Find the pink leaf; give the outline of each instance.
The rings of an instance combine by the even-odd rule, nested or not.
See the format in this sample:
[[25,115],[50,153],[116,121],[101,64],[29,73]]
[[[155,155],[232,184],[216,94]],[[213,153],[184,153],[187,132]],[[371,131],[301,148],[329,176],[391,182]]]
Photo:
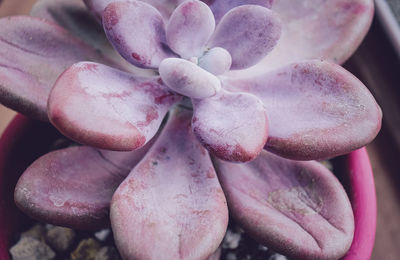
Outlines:
[[194,132],[198,138],[212,154],[224,160],[240,162],[245,162],[254,159],[260,152],[263,148],[267,139],[268,125],[267,113],[261,101],[255,96],[245,93],[232,93],[222,89],[216,96],[200,100],[193,100],[194,110],[194,114],[192,122]]
[[15,200],[19,208],[32,217],[44,222],[81,229],[95,229],[109,225],[109,207],[112,196],[117,187],[144,155],[150,146],[146,146],[142,149],[131,152],[120,152],[102,151],[89,147],[72,147],[48,153],[37,160],[27,169],[19,180],[15,190]]
[[236,7],[243,5],[258,5],[270,8],[274,0],[201,0],[204,2],[209,5],[213,12],[215,17],[216,21],[219,21],[227,12]]
[[213,14],[207,5],[197,0],[186,1],[177,7],[170,18],[166,28],[166,37],[169,47],[183,58],[188,59],[192,57],[198,57],[202,55],[205,49],[205,45],[208,41],[213,33],[215,28],[215,23]]
[[0,34],[0,102],[9,107],[30,116],[43,120],[47,120],[47,111],[46,106],[49,93],[56,79],[60,73],[73,64],[81,60],[89,60],[105,62],[102,56],[98,54],[95,50],[73,36],[64,29],[53,23],[42,19],[25,16],[14,16],[0,19],[0,27],[2,28]]
[[291,161],[263,151],[257,159],[247,164],[235,164],[218,160],[217,165],[219,177],[228,201],[230,211],[246,232],[268,247],[286,255],[298,259],[338,259],[345,254],[351,244],[354,231],[354,220],[351,206],[345,191],[336,177],[323,166],[316,162],[307,162]]
[[224,196],[211,161],[207,152],[195,138],[190,127],[191,112],[185,111],[178,111],[173,114],[159,138],[146,156],[134,169],[119,187],[113,197],[111,205],[111,221],[117,245],[122,256],[127,259],[205,259],[217,249],[225,233],[228,220],[228,213]]
[[31,11],[31,16],[41,17],[58,24],[66,29],[89,45],[93,47],[100,53],[108,59],[107,65],[137,74],[152,75],[152,71],[140,69],[132,65],[122,58],[109,42],[104,32],[102,25],[97,22],[87,9],[82,0],[39,0],[33,7]]
[[311,0],[303,1],[281,0],[273,3],[272,10],[279,14],[282,20],[283,27],[281,39],[273,51],[260,64],[259,69],[264,71],[266,67],[268,68],[276,68],[282,65],[304,59],[321,59],[340,64],[344,63],[355,51],[368,31],[371,23],[374,12],[374,1],[370,0],[354,0],[350,1],[346,0]]
[[103,14],[103,24],[107,37],[115,48],[126,60],[135,65],[142,68],[157,68],[162,60],[166,58],[176,56],[167,48],[165,35],[164,24],[161,14],[152,6],[142,2],[132,0],[128,2],[116,2],[108,5]]
[[[165,20],[169,20],[168,19],[173,11],[183,0],[141,0],[141,2],[144,2],[149,4],[153,6],[158,9],[159,12],[161,13]],[[96,17],[99,21],[101,21],[104,9],[106,8],[108,4],[115,2],[128,2],[133,0],[83,0],[89,9]]]
[[78,142],[101,148],[116,150],[131,150],[141,147],[155,135],[164,117],[171,105],[179,101],[180,97],[170,92],[159,82],[158,78],[140,78],[104,65],[87,62],[82,62],[74,65],[64,72],[57,81],[50,95],[48,107],[50,120],[63,134]]
[[269,138],[265,148],[284,157],[301,160],[320,159],[347,153],[365,145],[374,139],[380,129],[382,116],[380,108],[367,88],[355,77],[340,66],[331,63],[314,60],[292,64],[277,70],[265,73],[256,77],[239,80],[223,80],[223,87],[233,91],[248,92],[254,94],[262,100],[268,112],[270,125]]
[[226,14],[221,20],[217,27],[214,35],[209,45],[212,47],[221,47],[227,50],[232,55],[232,64],[231,69],[242,69],[247,68],[256,64],[274,48],[280,37],[281,31],[281,26],[277,14],[264,7],[253,5],[244,5],[233,9]]
[[191,62],[183,59],[175,58],[168,58],[161,62],[159,70],[160,75],[164,83],[171,89],[180,94],[194,98],[204,98],[214,96],[221,88],[220,80],[215,76]]

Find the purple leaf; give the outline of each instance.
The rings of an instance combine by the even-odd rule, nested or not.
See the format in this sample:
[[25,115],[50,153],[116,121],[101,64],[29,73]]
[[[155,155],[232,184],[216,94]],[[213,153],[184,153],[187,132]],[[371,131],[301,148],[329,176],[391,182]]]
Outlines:
[[18,207],[31,217],[47,223],[81,229],[97,229],[109,225],[109,207],[112,196],[117,187],[129,173],[133,166],[137,164],[147,151],[150,146],[131,152],[119,152],[103,151],[84,146],[72,147],[48,153],[37,160],[27,169],[19,180],[15,190],[15,200]]
[[261,101],[255,96],[245,93],[232,93],[222,89],[216,96],[200,100],[193,100],[194,110],[194,114],[192,122],[193,130],[198,138],[213,155],[225,160],[239,162],[245,162],[254,159],[260,152],[263,148],[267,139],[268,125],[267,113]]
[[242,69],[250,67],[257,63],[272,50],[280,38],[281,30],[281,26],[277,14],[264,7],[253,5],[244,5],[233,9],[225,15],[217,26],[215,33],[209,45],[212,47],[221,47],[227,50],[232,55],[232,65],[231,69]]
[[325,60],[339,64],[344,63],[355,51],[368,31],[371,23],[374,12],[374,1],[370,0],[331,0],[327,1],[321,0],[293,1],[289,0],[274,1],[272,10],[279,14],[284,26],[281,39],[273,51],[262,62],[258,68],[264,71],[266,67],[275,68],[288,63],[306,59],[318,59]]
[[214,14],[215,18],[217,22],[229,11],[234,8],[243,5],[258,5],[270,8],[272,4],[275,0],[201,0],[204,2],[209,5]]
[[155,135],[164,117],[171,105],[179,101],[180,97],[168,91],[160,82],[159,78],[140,78],[104,65],[86,62],[82,62],[74,65],[64,72],[57,81],[50,95],[48,107],[50,120],[63,134],[78,142],[101,148],[115,150],[131,150],[141,147]]
[[232,91],[246,92],[254,94],[262,100],[267,110],[270,124],[269,136],[266,149],[288,158],[301,160],[320,159],[344,154],[365,145],[374,139],[380,129],[382,116],[380,108],[367,88],[353,75],[339,66],[331,63],[316,60],[297,63],[254,77],[238,80],[223,80],[223,87]]
[[2,28],[0,34],[0,102],[5,105],[20,112],[32,117],[43,120],[47,120],[47,111],[46,106],[49,93],[56,79],[60,73],[73,64],[81,60],[91,60],[95,61],[106,62],[101,55],[97,54],[95,50],[73,36],[64,29],[53,23],[42,19],[25,16],[14,16],[0,19],[0,27]]
[[169,47],[183,58],[188,59],[192,57],[198,57],[202,55],[205,49],[205,45],[208,41],[213,33],[215,28],[215,23],[213,14],[207,5],[197,0],[189,0],[178,6],[173,13],[170,18],[166,28],[166,37]]
[[165,36],[164,23],[161,14],[152,6],[142,2],[132,0],[129,2],[116,2],[108,5],[103,14],[103,24],[107,37],[116,49],[126,60],[135,65],[142,68],[157,68],[162,60],[166,58],[176,56],[167,48]]
[[[173,11],[178,5],[180,3],[184,1],[182,0],[141,0],[141,2],[144,2],[149,4],[153,6],[158,9],[159,12],[161,13],[165,20],[169,20],[168,19]],[[83,0],[89,9],[96,17],[99,21],[101,21],[103,12],[107,5],[114,2],[128,2],[133,0]]]
[[217,249],[225,233],[228,220],[228,212],[224,195],[219,183],[208,153],[195,138],[190,127],[190,119],[192,115],[189,111],[175,111],[159,138],[146,156],[134,169],[119,187],[113,197],[111,204],[111,221],[117,246],[124,259],[205,259]]
[[114,49],[107,39],[102,26],[94,18],[87,9],[82,0],[39,0],[33,7],[31,11],[31,16],[41,17],[54,22],[66,29],[89,45],[93,46],[96,50],[109,59],[108,65],[130,72],[137,74],[150,75],[152,71],[146,71],[133,66],[120,56],[118,52]]
[[351,206],[345,191],[336,177],[323,166],[316,162],[303,162],[288,160],[263,151],[257,159],[247,164],[234,164],[217,160],[218,175],[227,198],[230,212],[240,224],[242,228],[261,243],[272,249],[291,257],[298,259],[338,259],[346,253],[351,244],[354,232],[354,220]]
[[191,62],[183,59],[175,58],[168,58],[161,62],[159,70],[160,75],[164,83],[171,89],[180,94],[194,98],[204,98],[214,96],[221,88],[220,80],[215,76]]
[[230,69],[232,62],[232,58],[227,50],[224,49],[219,47],[215,47],[207,51],[203,56],[199,58],[198,63],[199,66],[204,69],[215,75],[220,75],[226,72]]

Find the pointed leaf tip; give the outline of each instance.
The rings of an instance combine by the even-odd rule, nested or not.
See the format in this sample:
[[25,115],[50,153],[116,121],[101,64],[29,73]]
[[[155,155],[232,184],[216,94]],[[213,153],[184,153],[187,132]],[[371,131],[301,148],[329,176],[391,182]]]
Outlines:
[[170,92],[160,82],[157,78],[140,78],[104,65],[87,62],[82,62],[74,65],[64,72],[57,81],[50,95],[48,106],[50,120],[63,134],[78,142],[100,148],[123,151],[139,148],[149,141],[156,133],[162,121],[170,106],[179,101],[181,97]]

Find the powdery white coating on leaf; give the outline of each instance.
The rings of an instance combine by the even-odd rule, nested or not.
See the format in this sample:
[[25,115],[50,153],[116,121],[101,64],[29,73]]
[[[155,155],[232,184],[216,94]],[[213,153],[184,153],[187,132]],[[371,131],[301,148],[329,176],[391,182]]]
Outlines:
[[279,18],[277,14],[264,7],[253,5],[244,5],[235,8],[228,12],[221,20],[217,26],[214,34],[209,44],[212,47],[222,47],[228,51],[232,57],[232,64],[231,69],[244,69],[252,66],[257,63],[272,50],[279,40],[281,32],[281,26]]
[[[18,207],[28,215],[43,222],[83,229],[95,229],[109,225],[109,207],[112,196],[117,187],[148,150],[149,146],[132,152],[103,152],[90,147],[81,146],[68,148],[49,153],[36,160],[23,174],[19,180],[15,190],[15,200]],[[129,162],[129,164],[114,164],[122,161]]]
[[111,205],[111,220],[117,246],[122,256],[126,259],[205,259],[217,249],[224,236],[228,220],[228,213],[225,198],[207,151],[202,146],[193,135],[190,125],[191,112],[187,111],[178,111],[172,115],[162,133],[145,157],[134,169],[119,187],[113,197]]
[[91,14],[85,5],[82,0],[38,0],[31,10],[30,15],[47,19],[56,23],[84,41],[84,42],[93,47],[100,53],[105,56],[110,61],[105,64],[107,65],[137,74],[151,76],[155,74],[150,70],[141,69],[133,66],[120,56],[107,39],[102,26]]
[[14,16],[0,19],[0,26],[2,29],[0,33],[0,102],[5,105],[20,112],[38,119],[47,120],[47,111],[46,107],[48,96],[53,85],[58,76],[67,68],[73,64],[83,59],[85,60],[105,62],[102,56],[98,54],[95,50],[84,43],[56,24],[42,19],[26,16]]
[[202,68],[215,75],[220,75],[226,72],[230,69],[232,62],[232,58],[227,50],[224,49],[219,47],[216,47],[211,49],[204,53],[204,55],[198,59],[198,65]]
[[198,138],[212,154],[224,160],[240,162],[245,162],[254,159],[260,152],[265,144],[268,134],[268,121],[266,109],[260,100],[253,95],[245,93],[233,93],[222,90],[215,96],[210,98],[199,100],[193,100],[194,112],[192,123],[193,130]]
[[[169,20],[168,19],[173,11],[179,4],[180,3],[184,1],[185,0],[141,0],[141,2],[144,2],[153,6],[161,13],[165,20]],[[96,17],[99,21],[102,19],[102,15],[104,10],[107,6],[109,4],[115,2],[124,2],[135,1],[133,0],[83,0],[88,8],[90,10],[91,10]]]
[[280,69],[257,76],[240,80],[223,79],[223,87],[232,91],[236,91],[252,93],[262,100],[268,112],[270,125],[269,138],[265,148],[282,156],[294,159],[305,160],[326,158],[346,153],[365,145],[374,139],[380,129],[382,116],[380,108],[369,91],[359,80],[346,70],[335,64],[319,61],[306,61],[285,66]]
[[141,147],[155,135],[164,117],[171,105],[179,101],[180,97],[170,92],[159,82],[159,78],[138,78],[132,75],[101,64],[82,62],[74,65],[64,72],[57,81],[51,93],[49,101],[49,117],[52,123],[65,135],[78,142],[101,148],[115,150],[131,150]]
[[219,177],[228,201],[230,211],[246,232],[268,247],[276,251],[297,259],[338,259],[344,255],[350,247],[354,232],[354,220],[351,206],[344,189],[334,175],[322,165],[316,162],[303,162],[288,160],[263,151],[258,158],[247,164],[235,164],[218,160],[216,163]]
[[275,1],[271,9],[278,14],[282,21],[282,35],[280,40],[274,50],[257,65],[247,71],[243,71],[243,75],[249,75],[249,73],[263,73],[266,69],[270,70],[292,62],[308,59],[318,59],[325,60],[339,64],[344,63],[355,51],[368,31],[371,23],[374,12],[374,0],[311,0],[303,1],[281,0]]
[[213,96],[221,89],[221,85],[220,81],[217,77],[189,61],[177,58],[169,58],[162,61],[159,68],[160,75],[163,81],[169,88],[178,93],[193,98],[204,98]]
[[169,47],[183,58],[188,59],[192,57],[198,57],[202,55],[205,45],[208,41],[213,33],[215,28],[215,22],[213,14],[207,5],[197,0],[184,1],[185,2],[177,7],[169,19],[166,29],[166,37]]
[[219,21],[227,12],[236,7],[243,5],[259,5],[265,7],[270,8],[273,3],[276,0],[201,0],[204,2],[209,5],[214,14],[216,21]]
[[161,14],[152,6],[142,2],[132,0],[128,2],[116,2],[108,5],[103,14],[103,24],[107,37],[117,51],[129,62],[141,68],[157,68],[162,60],[166,58],[176,56],[169,49],[166,43],[164,24]]

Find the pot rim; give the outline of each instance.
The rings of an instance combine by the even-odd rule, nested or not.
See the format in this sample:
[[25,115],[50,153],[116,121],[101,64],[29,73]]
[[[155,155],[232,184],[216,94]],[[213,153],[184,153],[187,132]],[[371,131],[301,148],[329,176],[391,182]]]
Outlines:
[[[355,222],[355,230],[353,242],[348,252],[342,259],[347,260],[369,259],[371,255],[375,239],[377,210],[375,188],[373,174],[369,158],[365,146],[345,156],[344,164],[348,172],[349,183],[351,191],[348,191],[354,214]],[[9,160],[9,152],[19,139],[26,135],[26,129],[32,120],[18,113],[8,125],[0,138],[0,192],[5,185],[13,185],[14,188],[16,183],[9,183],[8,179],[4,177],[4,171]],[[0,214],[0,259],[9,259],[8,248],[9,250],[9,241],[12,236],[13,223],[10,224],[10,217],[14,212],[10,212],[9,215],[5,214]],[[3,194],[0,193],[0,212],[4,210],[8,212],[7,201],[3,200]]]

